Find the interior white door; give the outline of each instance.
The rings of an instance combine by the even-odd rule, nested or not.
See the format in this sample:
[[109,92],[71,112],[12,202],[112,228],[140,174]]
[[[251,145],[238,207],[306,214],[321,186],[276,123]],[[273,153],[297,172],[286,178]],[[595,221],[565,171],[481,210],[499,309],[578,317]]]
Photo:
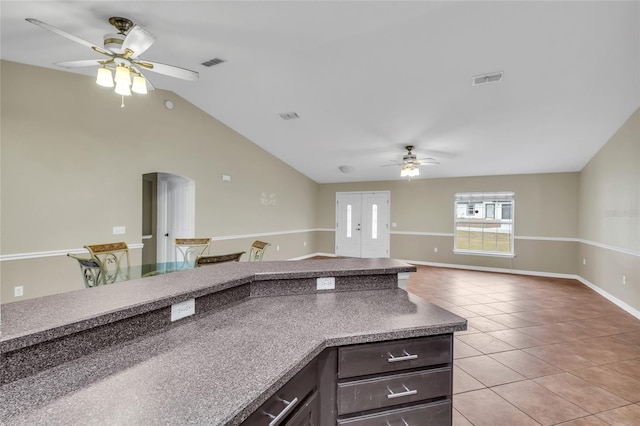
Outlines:
[[181,259],[176,259],[175,238],[188,238],[194,236],[195,228],[195,185],[192,179],[166,173],[158,173],[158,209],[157,214],[158,238],[157,263],[173,262]]
[[350,257],[389,257],[389,192],[349,192],[349,193],[336,193],[336,255]]

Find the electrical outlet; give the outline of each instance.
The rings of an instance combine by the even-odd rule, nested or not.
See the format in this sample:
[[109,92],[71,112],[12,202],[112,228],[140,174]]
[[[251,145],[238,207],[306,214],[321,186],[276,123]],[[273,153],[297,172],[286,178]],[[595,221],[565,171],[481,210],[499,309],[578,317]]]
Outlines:
[[434,253],[438,253],[438,247],[434,247]]
[[176,303],[171,306],[171,320],[172,322],[195,314],[195,298],[193,298],[182,302]]
[[586,265],[586,258],[583,258],[582,261],[583,265]]
[[121,235],[126,233],[126,227],[124,226],[114,226],[113,229],[113,235]]
[[17,286],[15,287],[14,288],[14,297],[21,297],[24,295],[24,291],[23,286]]
[[278,244],[276,247],[276,251],[280,251],[280,247]]
[[305,241],[303,244],[304,248],[305,247],[307,246],[307,242]]
[[626,285],[626,275],[623,275],[622,278],[622,284],[625,285]]
[[333,277],[320,277],[322,278],[317,278],[317,290],[334,290],[335,288],[335,278]]

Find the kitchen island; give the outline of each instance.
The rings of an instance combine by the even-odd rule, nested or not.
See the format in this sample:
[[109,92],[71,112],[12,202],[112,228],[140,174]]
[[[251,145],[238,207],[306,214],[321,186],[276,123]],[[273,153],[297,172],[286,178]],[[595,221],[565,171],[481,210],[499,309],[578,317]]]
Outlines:
[[[246,420],[296,375],[313,363],[329,359],[335,369],[337,349],[432,336],[451,336],[453,332],[466,329],[466,320],[397,288],[397,274],[413,271],[415,267],[387,259],[336,259],[326,260],[227,264],[3,305],[1,346],[3,374],[1,420],[3,424],[190,424],[237,425]],[[194,298],[196,315],[170,322],[171,304]],[[317,278],[333,278],[335,289],[317,290]],[[41,313],[42,318],[26,318],[25,312]],[[335,395],[323,401],[335,406]],[[321,392],[327,385],[318,385],[313,392]],[[442,370],[442,361],[433,372]]]

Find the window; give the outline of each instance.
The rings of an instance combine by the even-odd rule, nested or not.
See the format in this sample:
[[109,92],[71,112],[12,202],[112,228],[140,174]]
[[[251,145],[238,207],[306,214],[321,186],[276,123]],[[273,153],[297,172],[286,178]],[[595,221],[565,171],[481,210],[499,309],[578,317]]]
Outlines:
[[351,204],[347,204],[347,221],[346,219],[347,226],[346,238],[351,238],[352,234],[352,208]]
[[372,227],[372,233],[371,238],[375,240],[376,238],[377,240],[378,223],[377,210],[378,209],[377,204],[373,204],[372,207],[372,224],[371,229]]
[[514,257],[514,226],[513,222],[514,204],[514,192],[497,192],[495,193],[456,193],[455,198],[455,208],[454,249],[455,253]]

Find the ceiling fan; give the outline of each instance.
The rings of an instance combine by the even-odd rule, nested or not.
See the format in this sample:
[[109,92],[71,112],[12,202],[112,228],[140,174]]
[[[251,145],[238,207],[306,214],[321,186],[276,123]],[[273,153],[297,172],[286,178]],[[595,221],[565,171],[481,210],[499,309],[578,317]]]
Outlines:
[[416,155],[411,151],[415,148],[411,144],[404,147],[408,152],[402,157],[402,162],[394,162],[394,163],[382,166],[380,167],[395,166],[402,166],[401,177],[405,177],[406,176],[411,177],[419,175],[419,171],[418,167],[423,165],[427,165],[427,166],[440,164],[435,158],[429,157],[418,159]]
[[[153,90],[153,86],[144,76],[142,70],[154,72],[172,77],[195,82],[199,76],[197,72],[179,67],[140,59],[140,55],[152,46],[157,38],[147,30],[135,24],[129,19],[121,17],[111,17],[108,22],[115,27],[118,33],[104,34],[103,48],[94,44],[36,19],[27,17],[26,21],[75,42],[90,48],[95,52],[106,56],[106,58],[59,62],[55,64],[65,68],[71,68],[99,66],[97,83],[103,86],[110,87],[116,86],[115,92],[127,97],[133,91],[137,93],[146,93],[148,87]],[[115,79],[111,78],[111,69],[115,69]]]

